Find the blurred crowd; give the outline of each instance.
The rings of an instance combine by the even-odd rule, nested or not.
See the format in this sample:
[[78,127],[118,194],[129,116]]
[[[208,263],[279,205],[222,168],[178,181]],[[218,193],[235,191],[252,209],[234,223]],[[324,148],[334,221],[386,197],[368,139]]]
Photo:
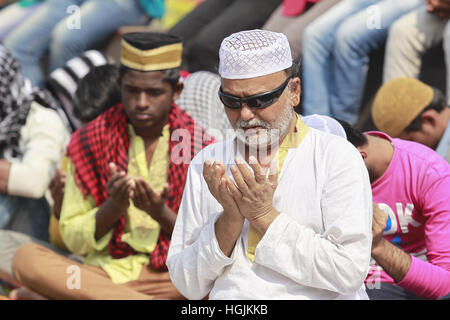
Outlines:
[[[222,41],[231,34],[256,29],[284,34],[288,40],[295,73],[299,77],[300,97],[293,109],[312,127],[318,127],[315,118],[326,119],[339,119],[342,135],[360,151],[368,170],[374,201],[381,205],[373,208],[374,225],[382,211],[387,216],[384,237],[415,259],[425,261],[432,269],[422,269],[422,280],[428,284],[403,285],[384,268],[391,277],[380,276],[381,282],[392,283],[403,291],[387,290],[384,296],[374,289],[369,298],[435,299],[447,296],[450,282],[450,71],[450,0],[95,0],[0,0],[0,296],[16,299],[69,299],[74,297],[60,291],[45,274],[57,258],[98,269],[88,271],[102,275],[93,282],[111,281],[124,291],[116,295],[105,288],[96,295],[78,295],[83,299],[128,297],[132,299],[150,298],[177,299],[184,298],[170,283],[165,260],[183,189],[175,181],[184,181],[187,168],[174,164],[161,155],[173,150],[168,136],[183,118],[181,126],[196,122],[212,139],[199,145],[199,150],[213,142],[225,141],[233,125],[227,117],[226,95],[218,96],[222,84],[219,70]],[[168,114],[167,126],[157,125],[147,138],[133,121],[121,128],[121,112],[135,89],[158,80],[143,75],[148,71],[166,70],[163,79],[171,84],[170,103],[178,107]],[[178,45],[171,35],[182,41],[181,61],[173,76],[171,66],[152,69],[135,69],[130,61],[142,52],[141,62],[148,58],[145,54],[158,47]],[[397,171],[389,170],[389,181],[395,181],[387,193],[382,185],[381,158],[387,147],[373,137],[380,137],[407,153],[409,164]],[[147,209],[167,214],[167,221],[152,216],[158,232],[138,238],[139,230],[153,230],[140,214]],[[121,165],[121,137],[105,132],[112,129],[129,134],[127,163]],[[124,207],[130,208],[129,218],[100,219],[101,213]],[[161,35],[154,46],[131,36],[140,33]],[[370,284],[382,264],[372,251],[373,264],[365,284]],[[412,208],[392,200],[392,206],[387,205],[399,189],[406,194]],[[118,166],[98,165],[99,171],[90,164],[108,158]],[[152,88],[149,95],[163,99],[163,88]],[[136,265],[149,265],[145,282],[138,280],[145,276]],[[148,163],[138,155],[131,156],[132,150],[144,150]],[[92,133],[98,146],[82,144]],[[124,179],[122,172],[135,175],[135,179]],[[168,57],[170,53],[161,50],[153,54]],[[77,154],[88,159],[84,168]],[[109,151],[117,149],[118,156],[109,156]],[[166,275],[162,278],[155,270],[164,270]],[[418,223],[421,230],[407,229]],[[433,78],[424,77],[427,67]],[[43,283],[49,283],[46,289],[38,292]],[[105,153],[104,159],[91,154]],[[126,199],[121,199],[121,194],[132,194]],[[187,152],[193,158],[198,151]],[[42,261],[39,271],[35,261]],[[402,144],[406,139],[415,145]]]

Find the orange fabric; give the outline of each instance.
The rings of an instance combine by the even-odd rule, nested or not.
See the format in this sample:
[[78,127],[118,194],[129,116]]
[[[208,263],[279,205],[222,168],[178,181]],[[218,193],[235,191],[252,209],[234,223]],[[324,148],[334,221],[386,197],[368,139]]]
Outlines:
[[[13,263],[13,270],[15,278],[26,287],[50,299],[65,300],[79,299],[86,300],[140,300],[163,299],[184,299],[172,283],[168,272],[159,272],[144,267],[139,279],[122,285],[114,284],[106,273],[99,267],[83,265],[62,256],[47,248],[33,243],[22,245],[15,253]],[[73,283],[74,276],[79,276],[79,287],[69,288],[68,284]]]

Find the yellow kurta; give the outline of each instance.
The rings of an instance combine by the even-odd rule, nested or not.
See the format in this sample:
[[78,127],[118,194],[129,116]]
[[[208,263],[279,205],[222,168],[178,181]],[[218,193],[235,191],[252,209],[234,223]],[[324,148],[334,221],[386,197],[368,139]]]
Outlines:
[[[65,244],[74,254],[87,255],[84,264],[101,267],[109,275],[114,283],[124,283],[138,279],[141,272],[142,266],[149,263],[149,255],[156,246],[160,231],[160,226],[150,215],[136,208],[131,201],[126,220],[126,225],[122,240],[140,253],[119,259],[114,259],[109,255],[108,244],[112,236],[112,229],[100,239],[95,240],[96,216],[98,208],[90,195],[85,199],[81,191],[75,183],[73,164],[69,158],[64,198],[59,226]],[[169,128],[167,124],[163,129],[163,133],[159,140],[150,164],[147,163],[146,152],[143,139],[136,135],[131,125],[129,125],[130,147],[128,153],[129,160],[128,167],[128,175],[133,178],[140,177],[144,178],[155,192],[161,192],[168,179],[169,155]]]
[[[53,205],[50,209],[50,213],[49,232],[49,237],[50,243],[59,248],[65,251],[69,251],[64,243],[60,232],[59,225],[59,219],[56,217]],[[61,170],[67,173],[68,169],[68,159],[67,157],[63,157],[62,161]]]
[[[303,139],[306,135],[308,133],[309,127],[302,121],[300,117],[297,117],[296,127],[294,132],[288,133],[279,148],[277,152],[278,176],[279,178],[281,175],[281,170],[282,168],[289,149],[293,149],[298,147]],[[247,255],[250,260],[254,263],[254,257],[256,250],[258,244],[262,237],[262,235],[251,225],[248,240],[248,248]]]

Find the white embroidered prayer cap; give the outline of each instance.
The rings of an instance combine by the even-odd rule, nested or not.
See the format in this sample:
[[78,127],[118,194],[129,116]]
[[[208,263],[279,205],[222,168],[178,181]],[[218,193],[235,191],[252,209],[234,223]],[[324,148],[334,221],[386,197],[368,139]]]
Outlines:
[[307,116],[301,116],[303,122],[310,127],[311,127],[320,131],[330,133],[347,139],[346,133],[343,127],[338,121],[333,118],[323,115],[314,114]]
[[232,34],[223,40],[219,52],[220,61],[219,66],[219,73],[222,78],[231,79],[245,79],[267,75],[283,70],[292,66],[292,57],[290,47],[287,38],[284,34],[270,31],[256,29],[252,30],[243,31]]

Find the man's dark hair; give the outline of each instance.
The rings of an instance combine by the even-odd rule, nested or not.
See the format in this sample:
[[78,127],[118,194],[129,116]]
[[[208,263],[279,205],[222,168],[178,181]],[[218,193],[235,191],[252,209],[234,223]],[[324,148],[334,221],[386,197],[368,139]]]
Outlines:
[[[291,67],[284,69],[285,72],[287,76],[293,78],[297,77],[301,78],[301,65],[300,60],[293,60],[292,65]],[[301,107],[303,95],[300,95],[300,100],[298,104],[299,105],[294,106],[294,110],[301,115],[303,111]],[[302,87],[303,83],[301,82],[300,86]],[[300,92],[303,92],[302,88]]]
[[356,147],[361,147],[367,144],[368,140],[366,136],[360,131],[351,126],[348,122],[335,118],[342,126],[344,128],[347,138],[347,140],[351,143]]
[[[159,71],[164,73],[164,77],[162,81],[167,82],[171,85],[174,90],[179,81],[181,68],[173,68],[171,69],[163,70],[159,70]],[[127,66],[120,65],[119,72],[119,77],[123,79],[123,77],[127,71],[132,70],[132,69],[125,67]],[[144,71],[139,71],[142,72],[146,72]]]
[[117,83],[118,71],[119,68],[115,65],[111,64],[104,65],[95,67],[88,72],[78,83],[77,89],[74,96],[74,108],[73,113],[80,121],[85,122],[91,121],[101,113],[121,101],[121,93]]
[[404,129],[406,132],[417,131],[421,130],[422,126],[422,121],[421,117],[424,112],[428,110],[435,110],[439,113],[447,107],[446,99],[444,95],[439,89],[432,87],[433,91],[434,92],[432,101],[424,109],[408,126]]
[[300,77],[301,74],[300,69],[300,61],[296,60],[293,60],[292,65],[291,67],[284,69],[284,70],[288,76],[289,76],[293,77],[291,78]]

